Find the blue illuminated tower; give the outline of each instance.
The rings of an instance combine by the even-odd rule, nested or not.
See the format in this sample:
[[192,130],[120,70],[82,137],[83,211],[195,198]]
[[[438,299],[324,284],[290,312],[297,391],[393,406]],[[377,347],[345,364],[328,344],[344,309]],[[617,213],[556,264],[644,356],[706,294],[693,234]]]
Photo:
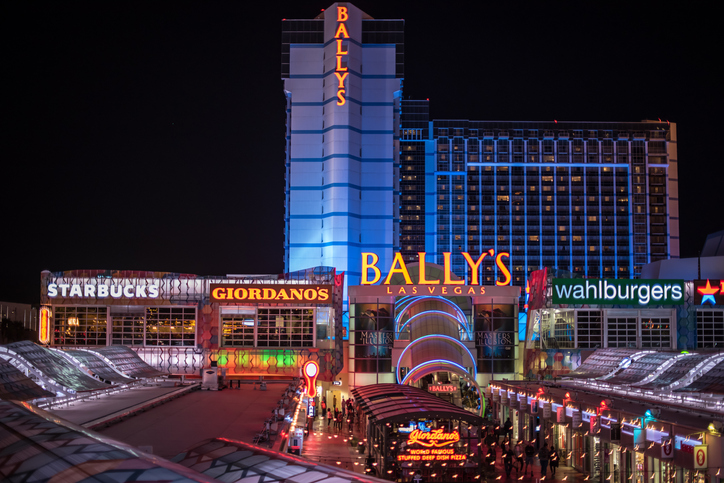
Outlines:
[[285,271],[289,272],[316,266],[331,266],[346,273],[347,284],[359,284],[362,251],[374,251],[380,256],[380,265],[389,266],[399,238],[399,204],[396,194],[399,187],[399,105],[402,89],[404,20],[375,20],[349,3],[335,3],[313,20],[283,20],[282,25],[282,75],[287,102],[285,244]]

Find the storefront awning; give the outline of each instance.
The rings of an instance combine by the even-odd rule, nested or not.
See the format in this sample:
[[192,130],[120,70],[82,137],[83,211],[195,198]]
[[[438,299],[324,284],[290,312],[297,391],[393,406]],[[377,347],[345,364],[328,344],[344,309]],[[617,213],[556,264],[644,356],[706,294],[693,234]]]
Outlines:
[[406,385],[392,384],[378,384],[355,388],[350,391],[364,413],[376,424],[397,423],[405,422],[414,419],[450,419],[463,421],[475,426],[481,426],[483,421],[481,417],[444,400],[421,389]]

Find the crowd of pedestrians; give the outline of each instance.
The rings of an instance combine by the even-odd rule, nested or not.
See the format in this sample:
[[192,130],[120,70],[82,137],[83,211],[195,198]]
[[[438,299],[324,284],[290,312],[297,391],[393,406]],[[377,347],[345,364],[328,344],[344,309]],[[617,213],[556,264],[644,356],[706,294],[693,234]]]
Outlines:
[[334,408],[327,407],[325,399],[321,404],[322,411],[321,414],[323,419],[326,415],[328,429],[331,425],[334,430],[342,430],[346,422],[347,428],[350,431],[356,420],[356,413],[353,402],[350,399],[345,401],[343,397],[341,405],[341,409],[335,406]]
[[547,476],[550,468],[550,476],[554,477],[560,462],[558,450],[555,446],[550,447],[546,442],[537,451],[532,441],[519,441],[515,444],[511,441],[512,431],[512,424],[509,419],[503,424],[503,432],[504,436],[501,443],[500,438],[500,428],[496,427],[487,432],[483,440],[483,451],[487,468],[493,471],[497,456],[497,446],[500,446],[501,458],[506,477],[510,478],[514,469],[518,478],[529,474],[533,477],[533,469],[537,458],[540,464],[540,477]]

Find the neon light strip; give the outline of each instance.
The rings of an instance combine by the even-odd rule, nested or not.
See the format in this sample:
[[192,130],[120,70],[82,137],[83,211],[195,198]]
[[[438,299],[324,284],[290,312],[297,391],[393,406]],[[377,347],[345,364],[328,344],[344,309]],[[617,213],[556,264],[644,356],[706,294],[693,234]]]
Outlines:
[[[400,320],[406,312],[413,304],[415,302],[427,300],[433,300],[440,301],[453,309],[458,315],[461,321],[465,321],[464,325],[468,333],[470,333],[470,329],[467,325],[467,319],[465,315],[457,305],[440,296],[421,296],[417,297],[413,297],[406,307],[401,310],[395,318],[396,334],[399,334],[402,330],[397,328],[399,326]],[[447,314],[452,317],[454,314]]]
[[472,340],[472,335],[466,322],[464,323],[453,315],[447,312],[436,310],[428,310],[410,317],[402,326],[397,333],[402,332],[406,326],[416,319],[420,317],[426,316],[432,314],[442,315],[448,317],[452,321],[456,322],[465,332],[468,337],[468,340]]
[[439,359],[435,359],[421,364],[412,369],[403,380],[401,384],[406,384],[410,377],[419,372],[425,369],[429,366],[441,364],[442,365],[449,365],[455,367],[460,370],[466,375],[470,378],[470,376],[466,368],[454,362],[447,360]]
[[479,413],[480,417],[484,415],[485,407],[485,399],[481,390],[475,378],[468,373],[466,369],[458,364],[451,361],[441,360],[431,360],[419,365],[412,369],[401,383],[402,385],[406,384],[409,378],[418,372],[423,371],[429,366],[437,364],[449,365],[457,368],[462,371],[458,375],[463,377],[476,388],[478,395],[481,399],[481,404]]
[[449,336],[441,334],[430,334],[416,339],[406,346],[401,354],[397,364],[397,375],[396,373],[398,384],[401,379],[401,366],[405,353],[414,345],[421,341],[432,339],[448,340],[463,348],[469,356],[473,364],[473,373],[477,375],[477,370],[476,361],[469,350],[461,341]]

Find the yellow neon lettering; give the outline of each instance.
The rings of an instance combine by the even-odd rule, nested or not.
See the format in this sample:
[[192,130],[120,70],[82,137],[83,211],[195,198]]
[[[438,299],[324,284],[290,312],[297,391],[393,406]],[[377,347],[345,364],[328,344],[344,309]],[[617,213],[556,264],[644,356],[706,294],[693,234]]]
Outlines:
[[339,72],[335,72],[335,76],[337,77],[339,83],[338,87],[339,89],[343,89],[345,88],[344,83],[344,81],[349,74],[350,73],[346,72],[343,74],[337,73]]
[[405,280],[406,284],[412,285],[412,282],[401,253],[397,252],[393,260],[389,273],[384,282],[385,285],[389,285],[392,275],[396,273],[401,273]]
[[342,67],[341,63],[342,61],[342,56],[338,55],[336,57],[336,71],[339,72],[345,72],[349,69],[346,67]]
[[502,272],[505,278],[503,282],[496,281],[496,285],[501,286],[509,285],[512,279],[510,272],[506,266],[502,263],[502,257],[510,257],[509,253],[505,252],[502,252],[497,255],[496,260],[496,264]]
[[336,104],[339,106],[342,106],[346,104],[346,100],[344,96],[345,92],[345,90],[343,89],[339,89],[337,94],[338,100]]
[[419,270],[419,284],[424,285],[435,285],[441,282],[438,280],[426,280],[426,263],[425,258],[426,252],[418,252]]
[[339,22],[343,22],[348,20],[348,11],[347,7],[343,6],[339,6],[337,7],[338,15],[337,21]]
[[[379,260],[379,258],[376,253],[366,252],[362,254],[362,272],[361,285],[370,285],[375,283],[380,280],[381,276],[381,270],[375,266]],[[375,275],[373,280],[368,280],[368,275],[367,271],[371,268]],[[368,263],[368,261],[369,257],[371,257],[372,262]]]
[[218,287],[213,290],[212,294],[212,298],[216,299],[223,300],[227,297],[223,294],[224,290],[224,288],[220,287]]
[[346,28],[344,23],[340,23],[334,37],[337,39],[342,38],[349,38],[349,35]]
[[337,48],[336,55],[347,55],[348,53],[348,51],[342,51],[342,44],[343,40],[342,39],[338,39],[336,40]]
[[484,258],[490,253],[486,252],[481,255],[475,263],[467,252],[463,252],[462,254],[468,264],[470,268],[471,274],[470,285],[479,285],[479,267]]
[[451,278],[451,252],[443,252],[444,260],[444,285],[462,285],[465,283],[464,280],[457,280],[453,281]]

